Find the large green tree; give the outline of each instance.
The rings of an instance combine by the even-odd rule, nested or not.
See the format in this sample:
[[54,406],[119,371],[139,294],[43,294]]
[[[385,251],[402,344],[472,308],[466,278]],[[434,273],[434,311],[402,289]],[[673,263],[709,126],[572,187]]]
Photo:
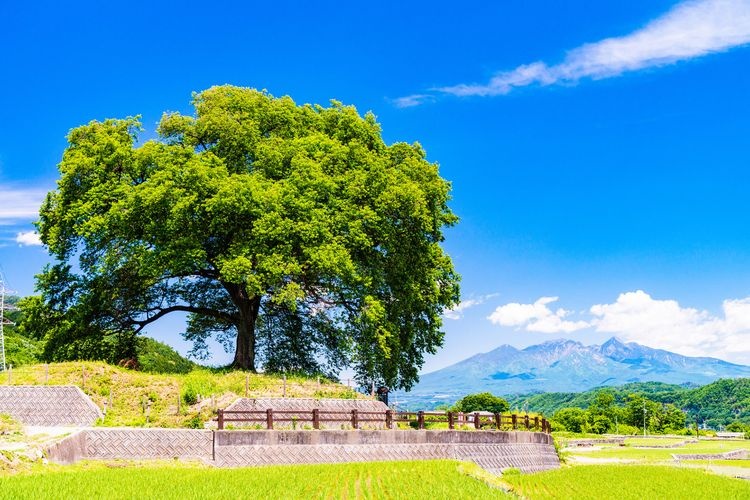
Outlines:
[[264,91],[220,85],[194,95],[195,114],[165,113],[160,122],[157,139],[139,142],[140,122],[133,118],[93,122],[72,130],[59,169],[62,176],[40,210],[39,234],[56,260],[37,280],[46,306],[72,324],[66,335],[118,332],[126,338],[170,313],[189,313],[186,335],[200,352],[211,335],[235,349],[234,366],[254,371],[259,357],[273,368],[337,370],[348,363],[356,367],[360,379],[409,388],[415,381],[425,353],[433,353],[442,344],[441,312],[459,300],[458,277],[442,248],[443,230],[458,220],[447,206],[450,187],[418,144],[385,144],[374,115],[360,116],[354,108],[333,101],[331,106],[296,105],[290,97],[275,98]]

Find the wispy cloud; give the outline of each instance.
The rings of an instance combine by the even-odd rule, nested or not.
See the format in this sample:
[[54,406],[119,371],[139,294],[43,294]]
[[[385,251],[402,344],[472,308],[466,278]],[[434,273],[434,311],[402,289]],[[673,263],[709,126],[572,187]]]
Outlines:
[[448,319],[455,320],[461,319],[466,310],[475,306],[480,305],[493,298],[498,296],[500,294],[492,293],[474,298],[463,300],[456,306],[450,309],[444,311],[443,316]]
[[20,246],[41,246],[42,242],[39,235],[36,231],[25,231],[17,233],[15,240]]
[[[553,66],[541,61],[522,65],[512,70],[498,73],[486,83],[461,84],[433,89],[434,93],[461,96],[493,96],[507,94],[516,88],[534,85],[570,84],[586,78],[599,79],[617,76],[627,72],[666,65],[724,51],[750,43],[750,0],[688,0],[678,4],[662,16],[648,23],[642,28],[624,36],[609,38],[597,42],[585,44],[568,52],[564,60]],[[417,94],[394,100],[397,106],[405,107],[418,105],[424,102],[430,94]]]
[[19,188],[4,186],[0,186],[0,225],[5,225],[34,220],[38,217],[39,209],[45,196],[48,191],[41,189]]
[[405,108],[417,106],[429,101],[435,100],[435,96],[431,94],[426,94],[414,94],[394,99],[392,99],[392,103],[399,108]]

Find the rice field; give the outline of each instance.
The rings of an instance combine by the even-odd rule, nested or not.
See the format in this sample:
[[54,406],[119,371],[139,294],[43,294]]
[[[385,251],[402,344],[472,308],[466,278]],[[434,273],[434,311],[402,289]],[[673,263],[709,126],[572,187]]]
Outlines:
[[512,492],[529,499],[594,499],[599,500],[614,499],[621,500],[662,499],[689,499],[693,500],[706,499],[750,499],[750,482],[711,474],[700,470],[675,468],[667,466],[617,465],[592,465],[568,467],[562,469],[527,475],[516,474],[503,476],[503,480],[513,488]]
[[21,475],[0,477],[0,500],[42,499],[176,499],[340,499],[412,499],[465,498],[478,499],[511,498],[501,490],[488,484],[482,478],[491,481],[487,474],[475,465],[446,460],[442,461],[392,462],[261,467],[236,469],[216,469],[175,464],[147,465],[85,464],[65,469]]
[[[750,442],[744,441],[725,441],[703,440],[696,443],[689,443],[676,448],[642,448],[632,445],[623,446],[604,444],[597,449],[573,448],[565,450],[574,458],[579,457],[605,459],[617,459],[642,462],[647,463],[669,461],[673,460],[672,454],[710,454],[721,453],[741,449],[750,449]],[[654,438],[652,442],[660,441]],[[650,443],[649,446],[656,446]]]

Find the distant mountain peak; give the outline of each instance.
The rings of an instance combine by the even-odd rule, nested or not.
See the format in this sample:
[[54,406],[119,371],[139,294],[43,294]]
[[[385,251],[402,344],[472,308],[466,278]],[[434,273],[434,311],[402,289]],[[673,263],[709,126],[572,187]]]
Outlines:
[[421,404],[451,403],[466,394],[488,391],[498,395],[508,395],[535,392],[570,392],[581,391],[600,386],[614,386],[634,382],[660,382],[672,384],[706,384],[721,378],[750,377],[750,366],[735,365],[713,358],[688,357],[660,349],[656,349],[613,337],[600,345],[585,345],[573,339],[556,339],[519,349],[506,344],[486,353],[478,354],[450,366],[422,376],[418,384],[409,392],[398,397],[415,408]]

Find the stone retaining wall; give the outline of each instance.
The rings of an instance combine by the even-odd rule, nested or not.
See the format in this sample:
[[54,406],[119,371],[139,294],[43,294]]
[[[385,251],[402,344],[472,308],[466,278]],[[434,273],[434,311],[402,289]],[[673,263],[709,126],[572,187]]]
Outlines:
[[0,386],[0,413],[8,414],[25,425],[36,426],[90,426],[103,416],[99,409],[88,396],[76,386]]
[[86,429],[48,449],[48,456],[56,462],[70,463],[83,458],[116,459],[198,458],[215,465],[224,467],[277,464],[329,463],[398,460],[447,459],[469,460],[496,474],[509,467],[516,467],[527,473],[560,467],[550,434],[532,432],[412,430],[365,431],[334,431],[330,430],[310,431],[275,430],[265,431],[213,431],[169,429]]
[[750,454],[747,449],[736,450],[722,453],[710,454],[672,454],[672,457],[677,460],[716,460],[720,459],[733,460],[743,460],[748,458]]

